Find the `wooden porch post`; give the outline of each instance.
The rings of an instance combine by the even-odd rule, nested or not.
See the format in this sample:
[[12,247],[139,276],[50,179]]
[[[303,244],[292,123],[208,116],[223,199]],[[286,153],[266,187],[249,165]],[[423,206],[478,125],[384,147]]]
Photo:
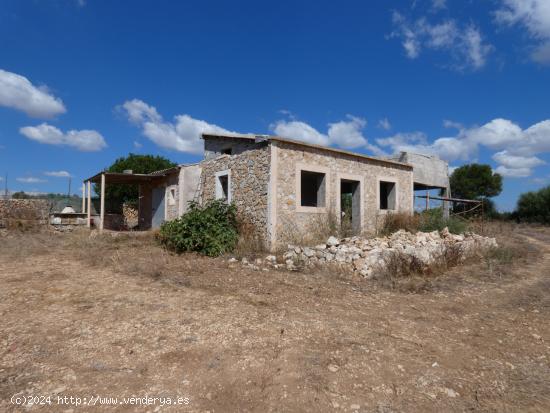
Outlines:
[[426,194],[426,206],[425,210],[428,211],[429,207],[430,200],[429,197],[429,191],[427,191]]
[[105,174],[101,174],[101,188],[100,209],[100,232],[102,232],[104,228],[105,205]]
[[91,228],[91,182],[89,181],[87,181],[87,227],[90,228]]
[[85,208],[86,204],[85,199],[86,194],[85,190],[85,183],[83,183],[82,186],[82,204],[81,213],[85,213],[86,212]]

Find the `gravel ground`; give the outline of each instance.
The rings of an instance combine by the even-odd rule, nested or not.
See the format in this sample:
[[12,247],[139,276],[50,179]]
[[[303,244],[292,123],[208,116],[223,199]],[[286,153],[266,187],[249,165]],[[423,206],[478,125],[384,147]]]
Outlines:
[[[177,257],[160,250],[150,237],[90,237],[84,232],[65,234],[4,234],[0,239],[0,411],[104,412],[189,411],[230,412],[234,411],[451,412],[455,411],[520,412],[549,412],[550,404],[550,230],[526,227],[501,230],[495,236],[506,249],[493,259],[484,258],[423,281],[421,289],[390,288],[383,283],[320,268],[311,273],[247,269],[235,263],[188,254]],[[181,399],[178,406],[161,405],[161,399],[147,405],[128,404],[130,396]],[[9,402],[13,395],[20,399],[37,395],[45,405],[18,406]]]

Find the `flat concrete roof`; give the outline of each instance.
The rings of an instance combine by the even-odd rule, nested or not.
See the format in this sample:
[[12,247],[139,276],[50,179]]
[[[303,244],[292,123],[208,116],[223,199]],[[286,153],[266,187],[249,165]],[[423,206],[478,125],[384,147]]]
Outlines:
[[255,140],[259,142],[266,141],[275,141],[322,150],[324,151],[347,155],[350,156],[386,164],[396,165],[408,168],[413,170],[413,166],[407,163],[400,162],[362,154],[345,150],[333,148],[321,145],[306,143],[304,142],[272,135],[263,135],[243,134],[239,135],[235,134],[234,135],[228,134],[213,134],[205,133],[201,135],[203,139],[208,137],[221,138],[231,138]]

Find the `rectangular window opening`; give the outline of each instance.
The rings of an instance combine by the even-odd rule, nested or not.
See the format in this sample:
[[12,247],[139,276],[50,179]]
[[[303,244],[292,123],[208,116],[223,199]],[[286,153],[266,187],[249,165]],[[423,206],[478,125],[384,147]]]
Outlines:
[[230,197],[229,178],[229,174],[228,173],[224,174],[221,174],[216,177],[217,180],[216,185],[216,199],[221,199],[227,202],[231,201]]
[[168,203],[171,207],[172,206],[176,204],[176,189],[174,188],[170,188],[168,192]]
[[380,210],[395,210],[396,198],[396,186],[394,182],[380,181],[380,186],[379,190],[380,194]]
[[300,205],[306,207],[325,207],[325,198],[326,174],[322,173],[307,171],[302,170],[300,179],[301,189],[301,196]]
[[226,148],[221,151],[222,154],[231,155],[232,153],[232,148],[230,147],[228,148]]

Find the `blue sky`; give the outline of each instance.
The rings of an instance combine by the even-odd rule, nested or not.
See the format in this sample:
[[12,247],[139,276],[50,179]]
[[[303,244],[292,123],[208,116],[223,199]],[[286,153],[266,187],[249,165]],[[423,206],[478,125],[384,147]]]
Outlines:
[[245,133],[276,134],[380,156],[404,149],[437,154],[454,166],[475,161],[487,163],[505,176],[503,194],[496,199],[500,209],[512,210],[519,193],[550,185],[550,1],[542,0],[298,1],[147,1],[115,2],[104,0],[3,0],[0,9],[0,174],[9,173],[9,189],[42,192],[66,192],[68,173],[76,184],[129,152],[160,154],[180,163],[200,160],[202,149],[200,132],[225,130]]

